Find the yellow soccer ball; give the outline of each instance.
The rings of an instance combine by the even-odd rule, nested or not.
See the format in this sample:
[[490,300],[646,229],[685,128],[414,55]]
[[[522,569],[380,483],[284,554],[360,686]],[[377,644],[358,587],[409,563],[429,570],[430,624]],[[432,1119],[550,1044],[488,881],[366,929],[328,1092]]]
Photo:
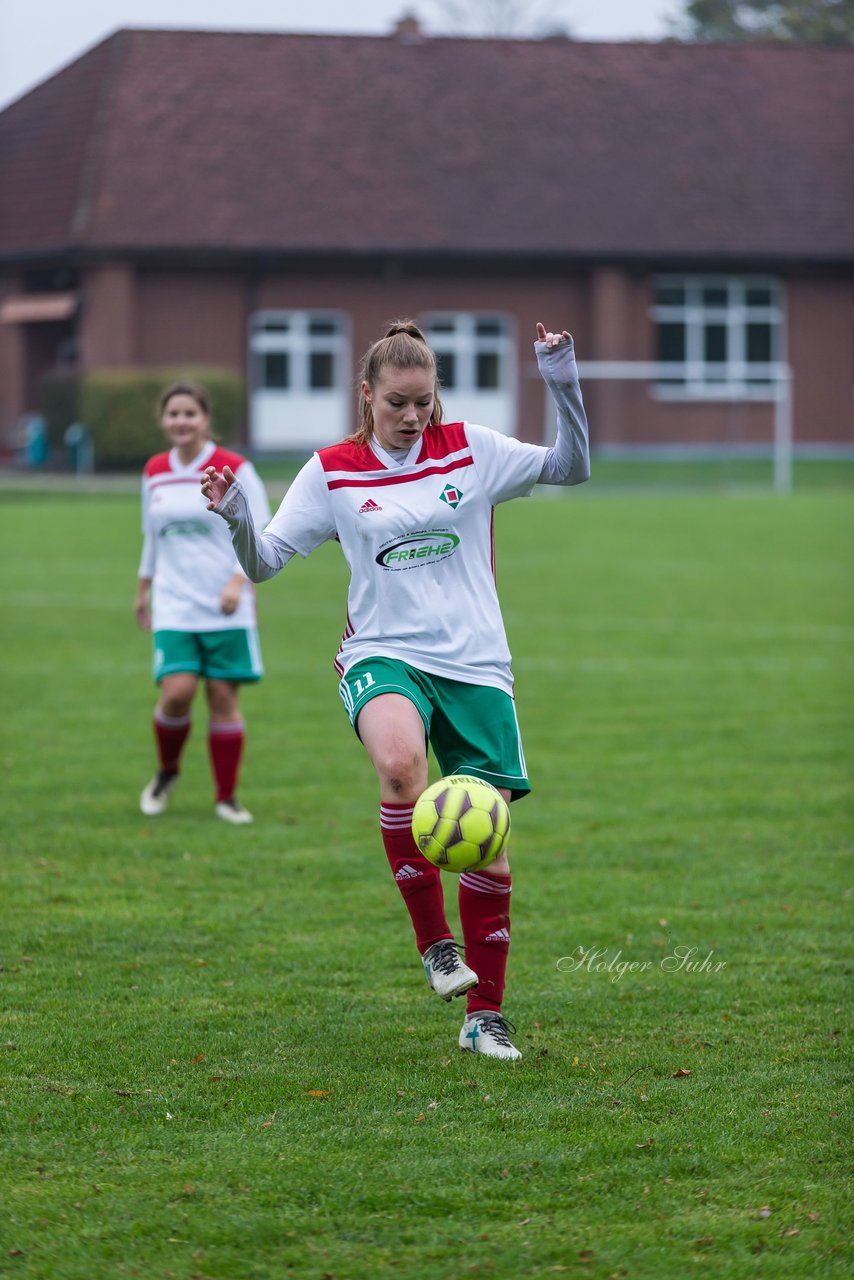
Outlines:
[[490,784],[476,777],[465,775],[450,775],[439,780],[425,790],[415,804],[412,823],[413,836],[419,849],[427,859],[442,870],[456,873],[484,868],[500,856],[506,847],[510,829],[510,808],[501,794]]

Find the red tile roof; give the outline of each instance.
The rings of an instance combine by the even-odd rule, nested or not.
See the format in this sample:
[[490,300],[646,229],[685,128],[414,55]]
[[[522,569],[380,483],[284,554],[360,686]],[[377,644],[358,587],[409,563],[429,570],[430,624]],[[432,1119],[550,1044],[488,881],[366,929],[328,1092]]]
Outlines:
[[0,255],[75,247],[99,251],[197,248],[278,251],[522,253],[573,255],[754,255],[835,261],[854,260],[854,49],[780,45],[601,44],[572,42],[330,36],[124,30],[0,113]]

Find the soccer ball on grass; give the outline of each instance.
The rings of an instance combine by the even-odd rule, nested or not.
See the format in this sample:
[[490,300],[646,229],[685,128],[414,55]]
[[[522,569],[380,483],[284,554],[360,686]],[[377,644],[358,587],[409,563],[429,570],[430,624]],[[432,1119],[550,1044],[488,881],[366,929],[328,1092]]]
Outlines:
[[510,829],[510,814],[508,805],[500,793],[490,784],[476,777],[465,775],[450,775],[434,783],[423,792],[414,806],[412,830],[417,846],[427,859],[442,870],[456,873],[484,868],[500,856],[506,846]]

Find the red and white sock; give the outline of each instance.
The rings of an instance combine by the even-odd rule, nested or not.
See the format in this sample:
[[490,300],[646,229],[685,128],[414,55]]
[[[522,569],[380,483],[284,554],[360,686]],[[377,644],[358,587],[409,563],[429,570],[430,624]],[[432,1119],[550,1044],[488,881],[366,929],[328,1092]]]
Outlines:
[[154,712],[153,724],[160,772],[175,774],[179,772],[181,754],[191,728],[191,716],[188,714],[182,717],[168,717],[157,707]]
[[422,955],[433,942],[453,937],[445,916],[444,897],[439,870],[421,854],[412,835],[411,827],[413,804],[381,803],[380,824],[383,843],[393,875],[409,912],[416,935],[416,945]]
[[209,725],[208,740],[209,753],[216,790],[216,802],[231,800],[235,794],[245,739],[244,722],[239,720],[228,723],[213,723]]
[[465,963],[478,974],[479,984],[467,995],[467,1013],[483,1010],[500,1011],[504,993],[506,968],[510,943],[510,909],[511,875],[490,875],[484,872],[463,872],[459,879],[459,906],[465,950]]

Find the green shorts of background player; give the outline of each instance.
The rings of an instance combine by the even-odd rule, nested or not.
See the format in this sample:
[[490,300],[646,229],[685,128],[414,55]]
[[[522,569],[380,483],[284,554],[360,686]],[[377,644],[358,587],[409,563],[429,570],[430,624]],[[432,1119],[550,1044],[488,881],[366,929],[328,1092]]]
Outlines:
[[253,815],[235,798],[245,740],[245,729],[239,706],[239,685],[259,682],[263,672],[258,636],[255,628],[236,628],[209,632],[161,631],[153,632],[153,671],[160,695],[152,718],[158,757],[158,771],[140,795],[140,809],[147,816],[157,816],[164,811],[180,773],[181,756],[191,729],[191,709],[200,683],[204,684],[208,713],[208,752],[215,792],[214,810],[217,817],[234,825],[250,824]]

